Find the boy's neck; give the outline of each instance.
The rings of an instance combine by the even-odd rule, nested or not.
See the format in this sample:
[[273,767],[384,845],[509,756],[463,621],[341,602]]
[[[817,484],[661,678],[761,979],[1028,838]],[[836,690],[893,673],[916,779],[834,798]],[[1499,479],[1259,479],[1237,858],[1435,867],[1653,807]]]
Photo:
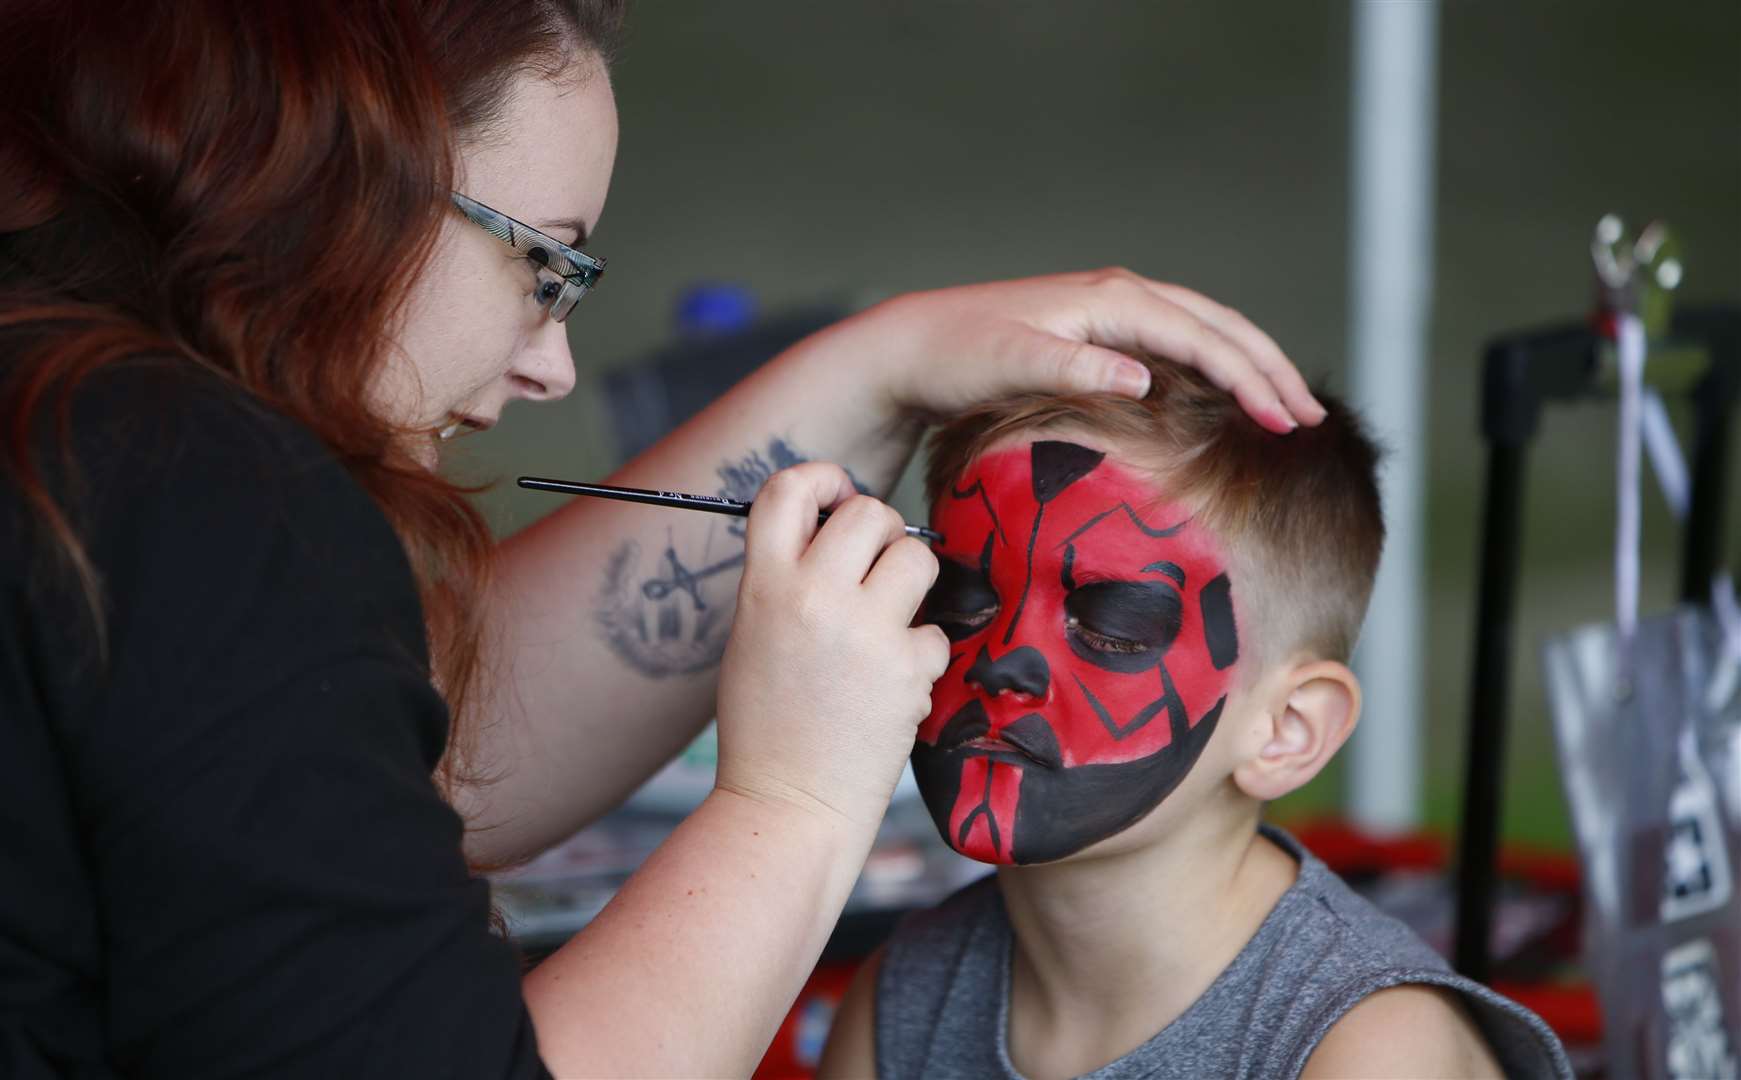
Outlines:
[[1025,1076],[1078,1075],[1125,1055],[1183,1013],[1233,960],[1297,876],[1298,864],[1293,857],[1256,833],[1257,811],[1255,807],[1239,813],[1199,815],[1161,840],[1138,850],[1057,864],[1000,868],[999,881],[1015,936],[1009,1053]]

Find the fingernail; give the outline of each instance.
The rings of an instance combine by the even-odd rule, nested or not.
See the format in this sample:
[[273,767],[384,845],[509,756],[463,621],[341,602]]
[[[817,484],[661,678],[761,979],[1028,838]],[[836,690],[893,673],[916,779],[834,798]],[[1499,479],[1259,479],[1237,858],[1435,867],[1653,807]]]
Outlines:
[[1138,398],[1145,397],[1150,388],[1151,375],[1147,367],[1135,361],[1126,360],[1119,363],[1113,375],[1113,390]]

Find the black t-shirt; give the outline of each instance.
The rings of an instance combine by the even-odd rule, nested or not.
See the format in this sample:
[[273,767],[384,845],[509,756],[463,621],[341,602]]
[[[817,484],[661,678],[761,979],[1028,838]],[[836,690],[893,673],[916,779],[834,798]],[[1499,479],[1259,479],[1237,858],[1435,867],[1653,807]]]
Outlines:
[[[0,469],[0,1076],[276,1076],[483,1077],[543,1075],[512,948],[490,932],[488,884],[469,875],[460,848],[462,825],[430,779],[447,737],[448,712],[429,682],[425,628],[405,552],[377,507],[311,433],[209,377],[161,361],[95,377],[79,394],[70,430],[76,472],[52,471],[103,584],[108,660],[101,659],[76,581],[58,565],[15,479]],[[45,425],[40,446],[59,445]]]

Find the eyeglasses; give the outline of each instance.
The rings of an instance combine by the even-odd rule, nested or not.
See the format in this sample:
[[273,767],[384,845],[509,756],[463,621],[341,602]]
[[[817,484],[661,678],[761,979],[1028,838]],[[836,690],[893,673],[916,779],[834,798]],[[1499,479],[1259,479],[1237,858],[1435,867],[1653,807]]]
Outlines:
[[563,322],[582,296],[596,285],[605,271],[605,259],[590,256],[464,195],[455,192],[450,195],[453,202],[467,218],[537,265],[539,282],[535,297],[554,321]]

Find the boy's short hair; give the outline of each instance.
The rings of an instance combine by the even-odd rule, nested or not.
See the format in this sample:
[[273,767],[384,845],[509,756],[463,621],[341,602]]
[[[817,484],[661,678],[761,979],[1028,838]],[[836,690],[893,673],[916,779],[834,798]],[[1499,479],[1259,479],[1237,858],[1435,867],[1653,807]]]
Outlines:
[[1346,662],[1356,641],[1376,572],[1385,533],[1376,473],[1381,454],[1354,411],[1332,395],[1314,391],[1329,415],[1318,425],[1276,436],[1248,417],[1233,397],[1193,370],[1171,362],[1147,360],[1153,387],[1141,401],[1108,394],[1065,396],[1019,394],[975,407],[936,431],[930,441],[925,493],[932,504],[978,456],[1002,439],[1023,432],[1072,430],[1112,440],[1124,461],[1147,471],[1170,497],[1185,504],[1228,545],[1242,611],[1242,642],[1257,646],[1259,669],[1298,652]]

